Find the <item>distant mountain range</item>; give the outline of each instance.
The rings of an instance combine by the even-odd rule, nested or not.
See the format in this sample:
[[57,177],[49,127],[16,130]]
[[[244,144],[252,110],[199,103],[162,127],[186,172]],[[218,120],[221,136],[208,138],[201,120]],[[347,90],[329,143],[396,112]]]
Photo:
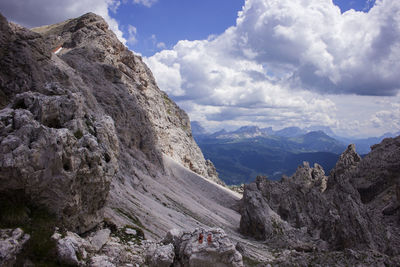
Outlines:
[[192,122],[192,132],[195,139],[202,150],[205,157],[210,159],[215,165],[221,179],[229,185],[234,184],[248,183],[253,180],[258,174],[266,175],[271,179],[280,179],[282,175],[292,175],[298,167],[303,161],[307,161],[311,164],[317,163],[321,165],[327,173],[332,169],[337,161],[339,156],[345,149],[348,144],[355,143],[357,150],[360,154],[367,154],[370,150],[370,146],[379,142],[385,138],[394,136],[397,134],[386,134],[380,137],[375,137],[364,139],[353,139],[336,136],[329,127],[311,127],[303,129],[296,127],[290,127],[275,131],[271,127],[265,128],[260,128],[256,126],[245,126],[233,131],[222,130],[214,133],[209,133],[197,122]]

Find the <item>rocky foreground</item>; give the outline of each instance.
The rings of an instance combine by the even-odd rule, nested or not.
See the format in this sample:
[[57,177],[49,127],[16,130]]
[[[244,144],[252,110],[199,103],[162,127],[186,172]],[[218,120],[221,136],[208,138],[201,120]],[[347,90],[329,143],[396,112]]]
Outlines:
[[243,196],[223,187],[211,162],[205,159],[192,137],[188,116],[166,94],[159,90],[150,71],[139,56],[135,55],[119,42],[101,17],[90,13],[75,19],[30,30],[8,22],[0,14],[0,266],[250,266],[315,266],[384,265],[395,266],[399,262],[400,138],[385,140],[362,160],[350,145],[328,177],[318,164],[312,168],[306,163],[291,177],[275,183],[259,176],[255,183],[245,186]]

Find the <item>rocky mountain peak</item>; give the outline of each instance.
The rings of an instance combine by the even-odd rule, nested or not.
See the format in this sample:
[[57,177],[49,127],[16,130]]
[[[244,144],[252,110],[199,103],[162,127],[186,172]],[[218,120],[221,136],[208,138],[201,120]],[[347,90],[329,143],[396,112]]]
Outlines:
[[260,132],[260,128],[256,126],[243,126],[241,127],[235,131],[233,132],[236,133],[256,133]]
[[[356,170],[357,166],[361,160],[361,158],[357,153],[354,144],[350,144],[346,149],[341,155],[333,170],[332,169],[330,176],[332,177],[330,178],[328,186],[333,186],[333,183],[341,184],[345,182],[349,182],[347,180],[351,177],[350,173],[354,172]],[[347,179],[344,182],[343,179]]]
[[61,46],[64,49],[71,49],[80,46],[82,47],[86,45],[93,45],[93,42],[97,42],[96,45],[100,44],[99,40],[102,35],[108,35],[109,42],[102,43],[103,46],[108,46],[112,44],[116,47],[120,47],[117,52],[124,50],[124,45],[116,41],[116,36],[108,29],[108,25],[102,17],[92,13],[87,13],[76,19],[72,19],[56,24],[33,28],[32,31],[36,32],[44,36],[49,45],[53,50]]
[[158,88],[151,72],[141,59],[126,48],[109,28],[103,18],[91,12],[76,19],[71,19],[57,24],[40,27],[29,30],[8,22],[0,15],[0,69],[5,71],[0,72],[0,147],[0,191],[23,190],[35,204],[46,206],[72,229],[79,232],[88,231],[101,220],[104,205],[114,181],[127,181],[141,173],[155,177],[165,171],[163,157],[168,156],[196,173],[220,183],[213,165],[210,161],[206,161],[191,134],[189,116]]
[[357,164],[361,161],[361,157],[357,154],[356,149],[354,144],[350,144],[347,148],[341,155],[337,163],[337,165],[335,169],[337,169],[341,168],[346,169],[357,166]]

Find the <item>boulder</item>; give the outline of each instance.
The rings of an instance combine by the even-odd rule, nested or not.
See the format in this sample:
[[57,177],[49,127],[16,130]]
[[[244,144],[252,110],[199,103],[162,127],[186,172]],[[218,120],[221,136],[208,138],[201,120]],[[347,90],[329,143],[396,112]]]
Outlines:
[[96,232],[91,236],[90,235],[89,240],[95,252],[98,252],[105,244],[109,239],[111,232],[108,228],[104,228],[106,229],[102,229]]
[[162,245],[155,248],[147,255],[147,262],[150,267],[170,267],[172,264],[174,260],[175,255],[174,251],[174,247],[172,243],[167,245]]
[[23,229],[18,228],[14,229],[0,229],[0,266],[13,266],[16,260],[16,257],[30,237],[30,235],[24,233]]
[[164,239],[163,242],[168,244],[155,249],[151,249],[150,258],[149,262],[155,262],[156,258],[156,255],[165,255],[166,252],[173,252],[169,255],[172,256],[175,250],[174,266],[189,267],[212,266],[227,267],[229,266],[234,267],[243,266],[242,255],[236,250],[235,246],[222,229],[218,228],[205,229],[203,228],[198,228],[190,232],[182,232],[178,230],[171,230]]
[[175,246],[177,246],[180,239],[183,234],[183,232],[179,229],[174,228],[167,232],[167,233],[162,242],[164,244],[172,244]]
[[67,232],[65,237],[63,237],[56,231],[52,237],[57,243],[56,248],[57,246],[57,253],[58,259],[62,262],[67,264],[76,265],[80,264],[82,260],[88,259],[88,251],[92,251],[94,250],[90,243],[86,240],[75,233],[71,232]]

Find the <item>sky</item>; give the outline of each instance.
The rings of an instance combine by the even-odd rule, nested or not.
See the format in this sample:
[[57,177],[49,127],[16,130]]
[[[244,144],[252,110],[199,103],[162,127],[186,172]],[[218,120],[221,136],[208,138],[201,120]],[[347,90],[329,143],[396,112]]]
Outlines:
[[230,130],[246,125],[254,125],[279,129],[290,126],[306,127],[319,125],[328,126],[338,135],[359,137],[378,136],[384,133],[400,131],[400,1],[393,0],[223,0],[63,0],[1,0],[0,12],[10,20],[28,27],[54,23],[92,11],[104,17],[118,37],[129,49],[141,55],[152,71],[159,86],[187,112],[192,120],[198,121],[211,132],[224,128]]

